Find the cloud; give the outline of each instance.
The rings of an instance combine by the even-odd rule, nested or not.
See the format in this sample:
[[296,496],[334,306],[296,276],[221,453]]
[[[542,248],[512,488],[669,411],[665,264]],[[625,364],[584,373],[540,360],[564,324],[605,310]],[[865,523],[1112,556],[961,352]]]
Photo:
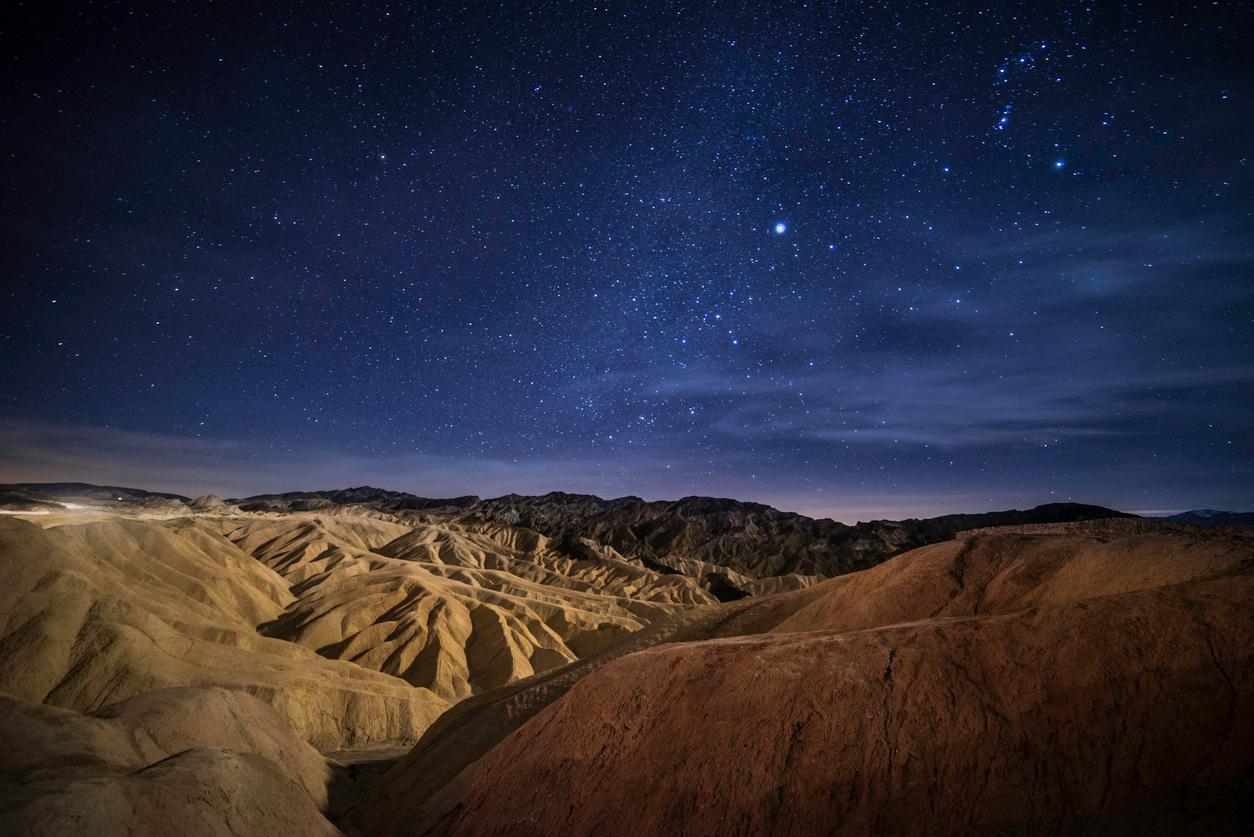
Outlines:
[[942,361],[898,359],[834,372],[807,370],[792,374],[747,376],[739,371],[704,369],[680,375],[665,369],[655,370],[652,391],[674,409],[691,404],[706,420],[705,431],[730,442],[751,440],[789,445],[807,441],[852,444],[912,443],[950,449],[996,445],[1046,444],[1069,440],[1173,434],[1198,423],[1203,405],[1244,398],[1248,385],[1248,371],[1240,364],[1215,365],[1202,369],[1177,369],[1146,364],[1137,369],[1098,357],[1078,358],[1062,351],[1033,358],[1016,358],[1014,364],[985,363],[958,372]]

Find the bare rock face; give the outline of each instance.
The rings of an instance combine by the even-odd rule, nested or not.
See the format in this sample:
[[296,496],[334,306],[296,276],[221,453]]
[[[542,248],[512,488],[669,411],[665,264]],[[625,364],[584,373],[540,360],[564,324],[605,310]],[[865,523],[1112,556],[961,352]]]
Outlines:
[[136,489],[66,483],[0,486],[0,507],[9,495],[15,509],[40,510],[28,504],[33,497],[52,502],[52,511],[67,503],[96,509],[170,516],[192,512],[204,515],[324,513],[329,516],[355,515],[401,523],[441,523],[467,533],[508,529],[531,531],[550,541],[550,551],[578,561],[591,551],[605,558],[626,561],[656,574],[687,577],[710,597],[725,601],[797,588],[818,579],[869,568],[903,551],[952,538],[958,531],[981,527],[1125,517],[1120,511],[1073,503],[1049,504],[1030,509],[893,521],[868,521],[852,526],[731,499],[693,496],[673,501],[648,501],[632,496],[613,499],[557,492],[536,496],[508,495],[487,500],[472,496],[436,500],[368,486],[334,490],[291,492],[225,500],[208,495],[195,500]]
[[577,560],[549,549],[548,540],[532,531],[497,527],[471,532],[449,523],[409,525],[354,515],[317,515],[300,518],[284,517],[222,522],[222,535],[289,582],[295,598],[279,615],[261,626],[262,633],[313,649],[321,655],[390,674],[452,701],[565,664],[644,627],[650,620],[688,606],[715,602],[693,580],[679,576],[662,576],[621,560],[590,556]]
[[[466,521],[483,518],[531,528],[555,539],[579,537],[594,539],[647,566],[702,578],[733,573],[751,580],[785,576],[832,576],[868,568],[902,551],[952,538],[956,532],[973,527],[1078,520],[1123,516],[1109,509],[1072,503],[1044,505],[1033,509],[899,521],[872,521],[849,526],[827,519],[815,519],[763,505],[722,498],[688,497],[675,501],[648,502],[633,496],[604,501],[596,496],[555,493],[534,497],[512,495],[473,503],[460,516]],[[741,585],[741,593],[756,592]]]
[[284,579],[237,547],[188,520],[160,521],[108,520],[44,529],[26,521],[4,518],[0,520],[0,688],[24,699],[89,712],[151,690],[179,686],[222,686],[251,693],[272,706],[303,738],[327,750],[376,741],[415,740],[448,705],[440,697],[386,674],[320,656],[301,646],[257,634],[257,625],[276,618],[293,598]]
[[227,503],[215,495],[205,495],[196,498],[187,505],[191,511],[204,514],[234,514],[239,512],[238,507]]
[[296,786],[281,777],[268,760],[211,748],[189,749],[135,773],[77,781],[39,798],[12,814],[9,824],[20,834],[77,837],[85,833],[123,837],[139,834],[177,834],[198,837],[236,837],[281,834],[336,835],[340,833]]
[[924,619],[988,615],[1162,588],[1225,574],[1254,554],[1254,537],[1238,534],[1214,534],[1186,527],[1170,527],[1133,518],[1080,523],[998,528],[915,550],[870,570],[826,581],[793,613],[771,629],[775,632],[852,630]]
[[[485,524],[534,530],[554,542],[555,548],[577,553],[588,543],[655,571],[690,576],[709,591],[720,590],[725,600],[794,588],[810,577],[828,577],[871,567],[900,552],[952,538],[958,531],[979,527],[1072,521],[1126,516],[1110,509],[1073,503],[1049,504],[1030,509],[896,521],[869,521],[852,526],[779,510],[765,505],[722,498],[693,496],[673,501],[648,501],[632,496],[606,500],[596,496],[554,492],[538,496],[508,495],[491,499],[472,497],[432,499],[364,486],[348,489],[266,495],[231,501],[246,511],[283,512],[354,508],[409,515],[455,524],[470,531]],[[753,581],[784,577],[783,586],[754,587]]]
[[0,694],[0,734],[6,745],[0,764],[0,815],[14,834],[207,834],[339,833],[323,816],[333,775],[325,759],[302,739],[268,706],[246,694],[220,689],[175,689],[152,692],[112,706],[90,717]]
[[[744,606],[741,621],[773,633],[658,646],[615,660],[592,672],[427,799],[408,809],[397,781],[406,774],[404,761],[380,780],[359,820],[368,831],[387,834],[592,833],[990,834],[1011,831],[1125,833],[1241,832],[1254,773],[1254,538],[1144,532],[1091,537],[1081,529],[1066,535],[991,534],[906,553],[874,570],[777,597]],[[373,805],[384,795],[395,801],[389,808]],[[541,802],[557,787],[561,801]]]
[[270,706],[243,692],[212,688],[178,688],[148,692],[99,710],[93,717],[124,727],[148,762],[154,754],[163,757],[199,747],[211,747],[259,756],[273,763],[281,774],[300,785],[322,809],[328,804],[328,787],[334,778],[325,758],[312,746],[302,739]]
[[490,524],[469,530],[452,523],[416,523],[366,509],[256,516],[212,513],[217,504],[198,501],[200,514],[170,519],[60,516],[44,527],[10,517],[0,521],[0,687],[25,698],[87,712],[155,688],[220,685],[247,691],[269,703],[301,734],[325,750],[415,741],[450,702],[563,665],[621,641],[658,618],[716,600],[688,576],[660,574],[608,552],[572,556],[533,531]]

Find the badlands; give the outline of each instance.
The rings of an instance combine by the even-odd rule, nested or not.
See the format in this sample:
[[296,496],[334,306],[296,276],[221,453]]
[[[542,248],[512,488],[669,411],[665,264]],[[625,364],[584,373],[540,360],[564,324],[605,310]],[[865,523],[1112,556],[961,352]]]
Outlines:
[[1244,833],[1254,773],[1254,532],[1163,523],[1082,505],[850,526],[711,497],[664,502],[565,495],[435,500],[368,488],[220,500],[78,484],[0,486],[0,821],[15,834],[741,834]]

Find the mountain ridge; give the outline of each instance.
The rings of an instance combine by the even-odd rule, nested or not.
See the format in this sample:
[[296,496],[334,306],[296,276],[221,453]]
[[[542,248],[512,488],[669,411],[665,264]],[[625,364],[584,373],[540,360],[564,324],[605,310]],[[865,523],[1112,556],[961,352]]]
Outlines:
[[1254,527],[1254,512],[1239,512],[1211,509],[1207,508],[1190,510],[1170,515],[1159,516],[1154,519],[1184,524],[1209,526]]
[[[1084,506],[1124,516],[1137,516],[1106,507],[1080,503],[1045,503],[1023,510],[1014,509],[984,512],[960,512],[930,517],[878,518],[847,524],[828,517],[816,517],[775,507],[765,503],[711,495],[687,495],[674,499],[647,500],[637,495],[604,498],[599,495],[558,491],[529,495],[512,492],[495,497],[485,498],[480,495],[464,495],[449,497],[426,497],[407,492],[364,485],[342,488],[272,492],[236,497],[222,497],[224,502],[232,505],[274,503],[321,499],[345,505],[385,504],[380,510],[418,510],[443,507],[474,508],[480,506],[495,507],[512,503],[534,504],[540,501],[580,502],[608,509],[628,507],[690,507],[700,504],[730,505],[735,507],[855,528],[860,525],[887,523],[905,523],[976,515],[1030,512],[1049,507]],[[21,482],[0,484],[0,492],[27,492],[42,496],[38,499],[51,500],[112,494],[114,501],[146,497],[176,500],[190,505],[196,498],[175,493],[129,487],[72,481],[36,483]],[[1181,514],[1195,514],[1214,510],[1199,510]]]
[[[541,495],[509,494],[487,500],[474,496],[431,498],[364,485],[342,489],[288,492],[225,500],[244,513],[332,512],[344,509],[364,510],[406,520],[457,524],[473,532],[491,532],[502,526],[531,531],[548,539],[555,550],[576,560],[589,557],[630,561],[654,572],[692,577],[720,600],[728,601],[766,591],[759,582],[770,579],[784,579],[769,586],[770,591],[804,586],[816,579],[865,569],[910,549],[948,539],[963,530],[1009,525],[1056,523],[1131,516],[1113,509],[1077,503],[1052,503],[1030,508],[901,520],[876,520],[849,525],[827,518],[813,518],[755,502],[692,495],[675,500],[648,500],[635,496],[606,499],[594,495],[553,492]],[[179,511],[174,500],[144,495],[133,502],[167,504],[160,511]],[[190,509],[219,508],[198,499],[187,504]],[[76,497],[85,492],[76,485]]]

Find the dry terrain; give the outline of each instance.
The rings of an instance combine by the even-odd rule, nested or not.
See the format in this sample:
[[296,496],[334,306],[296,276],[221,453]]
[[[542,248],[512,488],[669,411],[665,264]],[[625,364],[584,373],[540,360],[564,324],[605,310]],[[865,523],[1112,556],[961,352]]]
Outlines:
[[852,527],[709,497],[666,503],[565,496],[430,500],[368,488],[222,501],[62,483],[57,486],[4,486],[0,524],[0,736],[0,816],[15,833],[365,834],[740,833],[1237,833],[1248,815],[1254,753],[1254,536],[1246,530],[1153,523],[1082,505]]

